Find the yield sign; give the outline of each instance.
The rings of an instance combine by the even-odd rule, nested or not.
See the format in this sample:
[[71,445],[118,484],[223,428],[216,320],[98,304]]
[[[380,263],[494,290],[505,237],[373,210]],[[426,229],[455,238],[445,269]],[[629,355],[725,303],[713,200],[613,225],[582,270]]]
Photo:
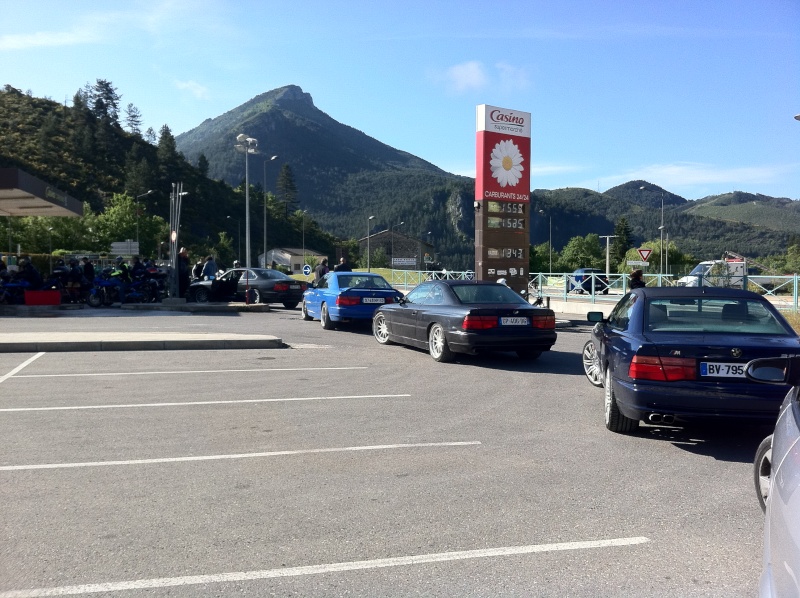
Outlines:
[[647,261],[653,250],[644,248],[638,248],[637,251],[643,261]]

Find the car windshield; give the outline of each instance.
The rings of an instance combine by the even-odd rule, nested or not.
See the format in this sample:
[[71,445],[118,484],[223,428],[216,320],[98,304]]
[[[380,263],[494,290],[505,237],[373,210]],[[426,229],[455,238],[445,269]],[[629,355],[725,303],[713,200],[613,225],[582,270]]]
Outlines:
[[688,332],[754,334],[788,336],[793,334],[776,318],[763,301],[755,300],[723,298],[659,298],[648,301],[646,330],[652,332]]
[[523,298],[510,288],[501,284],[468,284],[463,285],[453,285],[452,290],[462,304],[500,304],[517,303],[528,304]]
[[338,276],[339,288],[360,288],[383,289],[392,289],[391,285],[386,280],[379,276],[367,276],[363,275],[354,274],[350,275]]

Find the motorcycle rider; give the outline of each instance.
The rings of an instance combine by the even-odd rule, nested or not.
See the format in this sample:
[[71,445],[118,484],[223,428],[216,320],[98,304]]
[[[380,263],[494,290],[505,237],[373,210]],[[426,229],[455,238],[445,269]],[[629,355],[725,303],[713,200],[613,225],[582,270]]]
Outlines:
[[130,274],[133,279],[137,279],[141,277],[146,271],[146,267],[140,260],[139,256],[134,256]]
[[119,295],[120,303],[124,303],[125,297],[125,289],[131,281],[130,268],[121,255],[116,257],[114,269],[111,273],[112,280],[116,282]]
[[42,285],[42,278],[39,272],[33,265],[28,257],[24,256],[19,258],[18,266],[18,270],[13,277],[13,281],[18,282],[27,282],[29,290],[38,290]]

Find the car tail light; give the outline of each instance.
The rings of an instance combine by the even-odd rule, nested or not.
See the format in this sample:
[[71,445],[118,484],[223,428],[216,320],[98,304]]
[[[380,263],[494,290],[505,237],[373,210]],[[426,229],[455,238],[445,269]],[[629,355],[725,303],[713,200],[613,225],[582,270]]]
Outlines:
[[285,292],[289,290],[289,285],[290,284],[281,282],[282,283],[275,283],[273,290],[277,292]]
[[534,328],[545,329],[555,329],[555,315],[534,315],[532,318],[532,325]]
[[685,380],[695,380],[697,376],[697,369],[696,360],[692,358],[665,357],[634,355],[629,368],[629,377],[634,380],[674,381]]
[[498,327],[498,316],[485,316],[467,315],[462,322],[462,330],[485,330]]
[[343,306],[350,306],[359,305],[361,302],[361,296],[345,296],[341,295],[336,297],[336,305]]
[[394,303],[396,300],[397,299],[393,296],[390,296],[385,298],[385,303],[389,304],[390,303]]

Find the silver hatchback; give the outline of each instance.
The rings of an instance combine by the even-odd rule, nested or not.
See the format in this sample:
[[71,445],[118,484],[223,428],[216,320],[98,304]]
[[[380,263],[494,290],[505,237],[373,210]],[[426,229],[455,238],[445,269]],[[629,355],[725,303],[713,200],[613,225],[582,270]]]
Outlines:
[[782,357],[752,360],[746,367],[747,377],[753,380],[771,384],[793,384],[782,405],[773,434],[764,439],[758,449],[754,463],[754,481],[759,502],[765,511],[763,567],[760,583],[760,597],[800,596],[800,491],[800,397],[800,357]]

